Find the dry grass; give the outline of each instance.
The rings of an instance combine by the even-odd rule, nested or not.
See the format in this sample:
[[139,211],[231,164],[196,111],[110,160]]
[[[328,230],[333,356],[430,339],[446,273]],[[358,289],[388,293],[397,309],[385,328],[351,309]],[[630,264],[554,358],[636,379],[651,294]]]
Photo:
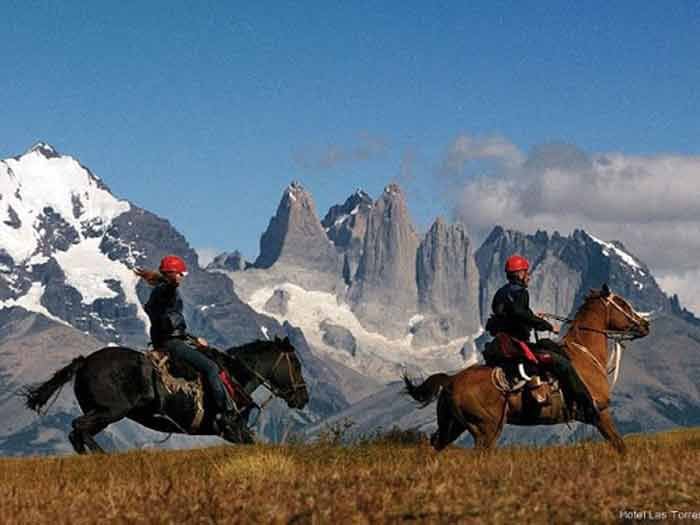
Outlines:
[[629,454],[620,459],[604,443],[583,443],[575,446],[539,448],[512,447],[481,454],[468,449],[452,448],[437,455],[425,445],[364,444],[357,446],[312,445],[236,447],[230,446],[191,451],[161,452],[134,452],[101,456],[0,459],[0,522],[5,523],[183,523],[378,523],[428,522],[445,523],[593,523],[618,521],[622,510],[655,511],[700,511],[700,430],[690,430],[628,438]]

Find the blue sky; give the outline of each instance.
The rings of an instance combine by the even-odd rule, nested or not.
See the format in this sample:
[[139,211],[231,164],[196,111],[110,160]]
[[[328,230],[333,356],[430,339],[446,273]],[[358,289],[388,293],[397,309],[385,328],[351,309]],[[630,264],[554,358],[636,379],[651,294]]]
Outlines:
[[[36,2],[4,0],[0,19],[2,79],[0,86],[0,159],[21,153],[37,140],[46,140],[63,153],[74,155],[106,181],[116,194],[169,219],[197,248],[240,249],[251,259],[257,254],[259,238],[289,181],[297,178],[311,191],[321,214],[360,186],[376,197],[387,183],[398,180],[405,188],[414,220],[423,230],[437,213],[449,215],[455,205],[436,174],[457,137],[502,137],[526,155],[535,145],[565,141],[588,153],[620,152],[626,155],[700,156],[700,60],[700,2],[356,2]],[[468,165],[459,176],[469,178],[479,165]]]

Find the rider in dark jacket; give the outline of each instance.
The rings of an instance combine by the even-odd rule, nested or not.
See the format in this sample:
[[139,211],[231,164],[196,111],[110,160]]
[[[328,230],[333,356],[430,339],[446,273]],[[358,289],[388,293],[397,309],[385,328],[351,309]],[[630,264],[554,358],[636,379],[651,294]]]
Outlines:
[[[162,259],[158,273],[138,268],[134,272],[154,287],[144,308],[151,322],[150,333],[154,348],[165,350],[176,359],[180,359],[191,365],[204,376],[217,409],[215,420],[218,433],[224,434],[228,426],[234,425],[237,415],[233,410],[233,405],[220,378],[218,365],[204,354],[185,342],[188,337],[186,323],[183,314],[183,304],[178,288],[187,271],[185,262],[179,256],[169,255]],[[202,338],[193,338],[198,348],[208,347],[207,341]]]
[[508,282],[497,291],[492,302],[492,314],[487,323],[486,328],[493,335],[506,334],[519,342],[525,342],[525,348],[532,351],[540,366],[550,369],[561,381],[570,401],[574,399],[583,410],[586,418],[593,423],[599,418],[599,412],[592,397],[566,355],[560,351],[557,344],[548,339],[543,339],[534,344],[530,342],[532,330],[557,333],[556,329],[547,321],[530,310],[528,286],[530,280],[528,260],[519,255],[513,255],[507,259],[505,267]]
[[549,322],[533,313],[529,306],[529,294],[526,283],[514,278],[498,290],[492,302],[493,319],[498,323],[498,332],[504,332],[522,341],[530,341],[531,330],[554,332],[554,328]]

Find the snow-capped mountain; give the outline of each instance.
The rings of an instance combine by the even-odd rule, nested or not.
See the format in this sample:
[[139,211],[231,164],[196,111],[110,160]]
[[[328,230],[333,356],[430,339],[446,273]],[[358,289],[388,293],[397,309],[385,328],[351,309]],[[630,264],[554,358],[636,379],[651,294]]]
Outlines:
[[73,324],[81,330],[118,336],[111,318],[102,314],[119,299],[125,310],[117,313],[143,319],[136,291],[136,278],[127,267],[109,258],[100,248],[101,241],[115,217],[130,211],[130,204],[113,196],[101,180],[71,157],[59,155],[54,148],[44,143],[38,143],[20,157],[0,161],[0,217],[5,217],[0,224],[0,304],[7,306],[17,305],[64,323]]

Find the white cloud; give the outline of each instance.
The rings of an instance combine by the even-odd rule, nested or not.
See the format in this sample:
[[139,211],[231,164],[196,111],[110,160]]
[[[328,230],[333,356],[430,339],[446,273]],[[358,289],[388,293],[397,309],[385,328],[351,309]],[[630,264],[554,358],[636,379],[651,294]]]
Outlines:
[[[629,250],[650,266],[657,276],[663,275],[665,285],[669,291],[677,291],[683,304],[692,305],[700,290],[692,284],[700,280],[697,268],[700,257],[700,157],[678,155],[632,156],[620,153],[588,154],[571,145],[553,144],[536,147],[518,162],[518,149],[504,140],[491,142],[460,138],[455,143],[443,162],[442,176],[448,175],[450,182],[459,186],[454,204],[456,215],[480,238],[497,224],[527,232],[533,232],[539,229],[567,234],[576,228],[582,228],[603,239],[622,241]],[[492,153],[487,170],[481,165],[474,166],[470,161],[484,159],[488,152]],[[464,151],[463,162],[454,163],[455,151]]]
[[663,290],[670,295],[677,294],[680,298],[684,298],[681,302],[683,306],[695,313],[700,313],[700,269],[676,275],[673,274],[660,276],[657,279]]
[[489,159],[500,161],[507,165],[520,165],[523,161],[523,155],[517,147],[505,139],[499,136],[483,137],[475,137],[464,134],[457,137],[450,147],[445,162],[447,169],[458,169],[463,167],[466,162],[473,160]]

